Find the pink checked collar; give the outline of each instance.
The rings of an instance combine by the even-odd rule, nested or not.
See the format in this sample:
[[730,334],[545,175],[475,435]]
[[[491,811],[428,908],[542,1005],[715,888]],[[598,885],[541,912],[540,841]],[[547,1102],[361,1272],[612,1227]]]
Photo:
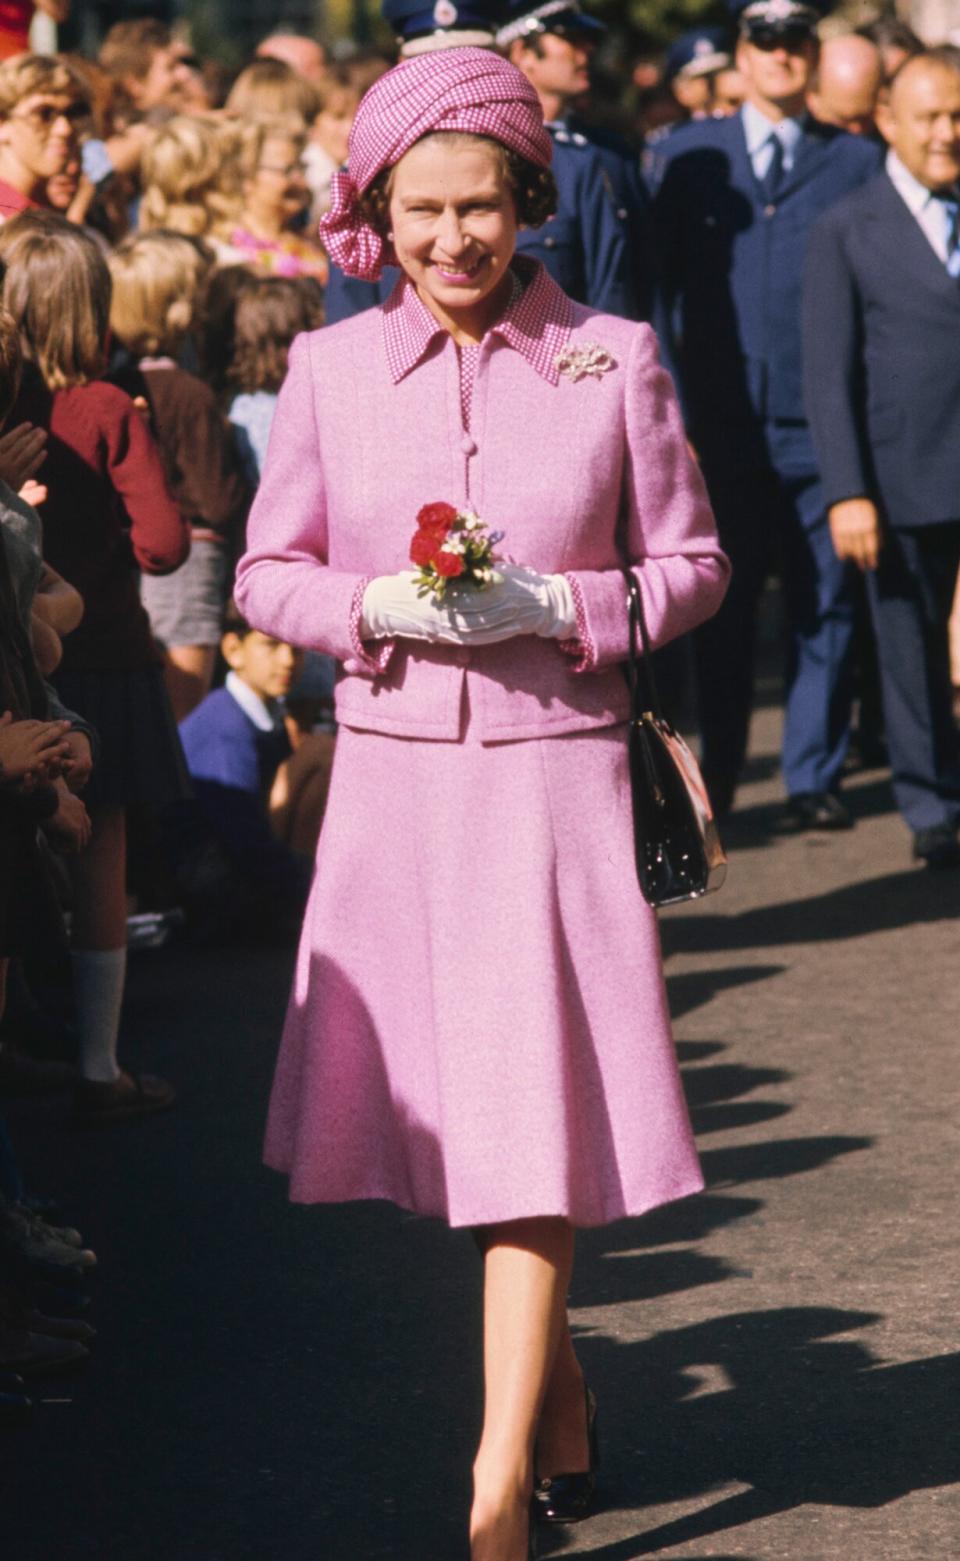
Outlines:
[[[573,324],[573,307],[571,301],[548,274],[540,262],[516,255],[510,265],[525,286],[487,335],[498,335],[513,349],[549,384],[558,385],[559,377],[556,360],[567,343]],[[382,307],[384,343],[391,379],[396,384],[421,362],[432,342],[445,331],[421,300],[413,284],[403,275]]]

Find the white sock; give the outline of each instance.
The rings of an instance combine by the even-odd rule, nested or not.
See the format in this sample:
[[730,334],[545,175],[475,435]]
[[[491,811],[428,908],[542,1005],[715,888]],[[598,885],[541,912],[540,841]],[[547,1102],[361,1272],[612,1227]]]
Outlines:
[[112,1082],[119,1077],[120,1070],[117,1063],[117,1044],[126,968],[126,948],[106,951],[75,950],[71,955],[75,1005],[79,1043],[79,1065],[82,1078],[100,1082]]

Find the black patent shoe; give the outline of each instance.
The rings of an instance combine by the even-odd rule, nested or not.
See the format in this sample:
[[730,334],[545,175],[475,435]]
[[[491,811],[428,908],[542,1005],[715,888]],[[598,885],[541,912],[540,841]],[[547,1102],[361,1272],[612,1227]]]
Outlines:
[[581,1521],[589,1516],[594,1509],[599,1461],[599,1446],[597,1426],[597,1402],[592,1392],[585,1384],[585,1400],[589,1455],[589,1467],[587,1471],[558,1475],[537,1480],[534,1487],[532,1509],[539,1522],[553,1524],[569,1524]]

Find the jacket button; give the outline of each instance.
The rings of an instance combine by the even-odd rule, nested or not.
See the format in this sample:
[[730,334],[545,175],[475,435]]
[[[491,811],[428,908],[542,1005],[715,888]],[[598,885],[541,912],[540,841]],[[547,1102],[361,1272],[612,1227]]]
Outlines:
[[777,207],[773,204],[768,204],[764,209],[764,215],[767,217],[771,217],[776,213]]
[[464,434],[461,441],[461,448],[463,453],[468,456],[473,456],[477,451],[478,447],[475,440],[468,434]]

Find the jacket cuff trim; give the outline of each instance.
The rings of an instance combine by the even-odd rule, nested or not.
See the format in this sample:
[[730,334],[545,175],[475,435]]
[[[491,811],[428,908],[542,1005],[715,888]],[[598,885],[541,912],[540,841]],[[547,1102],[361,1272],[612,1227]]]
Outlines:
[[[366,588],[372,582],[373,576],[366,576],[358,582],[351,600],[348,628],[350,642],[353,653],[353,661],[345,663],[346,670],[351,672],[362,671],[374,676],[380,675],[386,671],[394,652],[396,643],[393,638],[378,642],[364,642],[361,638],[363,599]],[[377,647],[372,652],[368,647],[369,643]]]
[[589,626],[584,596],[581,582],[575,574],[565,573],[564,577],[570,586],[576,614],[576,638],[560,641],[560,648],[563,653],[575,659],[569,670],[577,674],[593,670],[597,667],[597,651]]

